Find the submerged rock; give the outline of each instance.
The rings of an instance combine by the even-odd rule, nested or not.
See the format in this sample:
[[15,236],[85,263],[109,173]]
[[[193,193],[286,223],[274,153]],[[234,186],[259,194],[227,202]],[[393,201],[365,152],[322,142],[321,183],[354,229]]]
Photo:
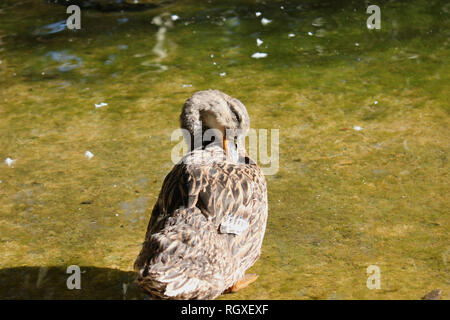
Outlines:
[[441,298],[442,290],[440,289],[435,289],[430,292],[423,297],[422,296],[422,300],[440,300]]

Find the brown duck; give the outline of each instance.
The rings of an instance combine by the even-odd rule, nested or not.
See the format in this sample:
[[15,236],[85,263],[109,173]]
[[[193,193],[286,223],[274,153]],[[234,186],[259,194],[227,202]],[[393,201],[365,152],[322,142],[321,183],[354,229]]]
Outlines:
[[[216,90],[198,91],[185,102],[181,115],[181,126],[185,131],[186,142],[194,147],[174,167],[164,180],[160,194],[151,215],[142,249],[135,263],[135,268],[139,275],[137,281],[141,288],[153,298],[166,299],[213,299],[225,292],[235,292],[256,280],[257,274],[244,274],[259,257],[265,231],[268,211],[266,182],[262,172],[255,162],[246,156],[243,141],[249,130],[250,120],[245,106],[238,100]],[[215,138],[205,139],[207,135]],[[196,139],[203,137],[205,141]]]

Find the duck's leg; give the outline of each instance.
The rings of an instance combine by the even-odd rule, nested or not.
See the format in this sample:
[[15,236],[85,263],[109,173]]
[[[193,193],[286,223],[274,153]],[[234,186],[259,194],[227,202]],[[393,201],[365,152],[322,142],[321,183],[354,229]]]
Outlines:
[[238,291],[246,287],[255,281],[258,277],[258,275],[256,274],[245,274],[243,278],[238,281],[232,286],[225,291],[225,293],[233,293]]

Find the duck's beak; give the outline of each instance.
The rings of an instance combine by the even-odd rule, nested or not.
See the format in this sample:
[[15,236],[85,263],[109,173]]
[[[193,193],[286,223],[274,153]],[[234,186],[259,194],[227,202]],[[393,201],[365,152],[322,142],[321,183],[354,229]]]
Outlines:
[[239,154],[237,148],[238,146],[233,142],[225,139],[224,141],[223,139],[223,148],[227,159],[237,163],[239,159]]
[[223,135],[223,140],[222,138],[223,142],[222,140],[223,144],[223,150],[224,150],[226,155],[228,154],[227,149],[227,143],[225,135]]

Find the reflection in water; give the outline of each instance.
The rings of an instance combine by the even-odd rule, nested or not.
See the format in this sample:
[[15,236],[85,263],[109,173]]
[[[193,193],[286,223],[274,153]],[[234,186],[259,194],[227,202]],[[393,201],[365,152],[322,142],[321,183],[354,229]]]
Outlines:
[[62,31],[66,29],[66,20],[65,20],[46,25],[36,29],[31,33],[34,35],[45,35],[57,33]]
[[142,65],[147,66],[151,66],[159,68],[159,71],[165,71],[169,68],[167,66],[162,64],[161,61],[167,57],[167,50],[164,44],[166,36],[167,28],[172,28],[173,24],[172,20],[178,20],[178,15],[176,18],[168,13],[164,13],[160,15],[153,18],[152,23],[159,27],[157,32],[156,37],[157,42],[152,51],[157,57],[152,60],[143,62]]
[[60,62],[64,62],[62,65],[58,66],[58,70],[62,72],[66,72],[77,68],[81,66],[82,66],[82,59],[75,55],[67,53],[67,49],[62,51],[51,51],[46,54],[45,57],[49,57],[54,61]]

